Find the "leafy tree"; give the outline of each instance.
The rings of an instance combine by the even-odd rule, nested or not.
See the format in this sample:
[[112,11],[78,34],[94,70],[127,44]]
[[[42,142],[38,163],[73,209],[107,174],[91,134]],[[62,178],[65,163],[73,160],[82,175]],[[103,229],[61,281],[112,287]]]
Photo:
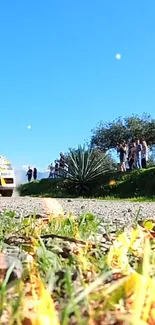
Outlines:
[[104,174],[108,170],[113,168],[113,161],[111,157],[110,156],[90,148],[87,149],[84,147],[79,146],[77,150],[73,149],[69,149],[69,154],[67,155],[68,171],[68,180],[71,181],[78,194],[82,194],[85,191],[89,189],[92,184],[100,178],[100,176]]
[[102,122],[93,130],[91,141],[91,148],[97,148],[105,152],[110,149],[115,149],[118,143],[123,140],[128,141],[131,139],[136,139],[145,140],[149,146],[153,146],[155,143],[155,120],[151,116],[144,113],[142,116],[134,115],[130,117],[121,118],[121,116],[115,120],[111,122],[106,123]]

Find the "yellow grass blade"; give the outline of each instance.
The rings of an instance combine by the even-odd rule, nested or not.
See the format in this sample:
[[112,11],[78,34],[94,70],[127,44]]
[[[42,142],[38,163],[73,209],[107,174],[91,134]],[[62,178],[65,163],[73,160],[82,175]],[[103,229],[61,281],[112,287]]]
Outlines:
[[60,324],[54,304],[53,300],[50,295],[49,293],[44,286],[40,277],[34,265],[31,267],[30,274],[30,281],[28,285],[29,290],[28,294],[25,298],[24,305],[24,310],[25,318],[23,322],[23,325],[44,325],[42,324],[51,325],[60,325]]

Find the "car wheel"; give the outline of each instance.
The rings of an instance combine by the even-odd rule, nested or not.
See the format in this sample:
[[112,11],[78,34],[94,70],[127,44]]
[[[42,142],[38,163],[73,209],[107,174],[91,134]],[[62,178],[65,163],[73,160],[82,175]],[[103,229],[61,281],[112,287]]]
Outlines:
[[13,190],[6,190],[1,192],[2,197],[12,197],[13,193]]

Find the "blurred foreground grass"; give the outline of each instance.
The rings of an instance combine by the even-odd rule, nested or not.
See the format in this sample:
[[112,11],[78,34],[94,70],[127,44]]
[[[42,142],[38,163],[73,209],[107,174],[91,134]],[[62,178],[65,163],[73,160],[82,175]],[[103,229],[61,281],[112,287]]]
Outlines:
[[0,218],[0,324],[9,324],[40,325],[44,324],[59,325],[72,325],[81,324],[95,325],[102,324],[108,325],[113,324],[118,325],[133,324],[137,325],[144,324],[155,324],[155,239],[154,224],[153,220],[143,221],[137,216],[133,222],[132,228],[127,228],[117,223],[110,226],[89,213],[77,218],[71,215],[67,217],[61,216],[54,218],[43,218],[38,215],[17,218],[16,213],[6,211]]

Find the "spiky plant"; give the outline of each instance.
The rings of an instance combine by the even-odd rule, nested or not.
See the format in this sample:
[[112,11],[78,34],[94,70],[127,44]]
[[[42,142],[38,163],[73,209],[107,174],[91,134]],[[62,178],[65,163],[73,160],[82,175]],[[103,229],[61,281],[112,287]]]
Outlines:
[[99,154],[94,150],[80,146],[79,146],[77,150],[71,149],[70,149],[68,157],[68,178],[74,185],[78,193],[81,194],[85,191],[89,189],[92,184],[99,179],[101,175],[102,175],[107,171],[109,170],[109,160],[108,155],[104,154],[105,153]]

